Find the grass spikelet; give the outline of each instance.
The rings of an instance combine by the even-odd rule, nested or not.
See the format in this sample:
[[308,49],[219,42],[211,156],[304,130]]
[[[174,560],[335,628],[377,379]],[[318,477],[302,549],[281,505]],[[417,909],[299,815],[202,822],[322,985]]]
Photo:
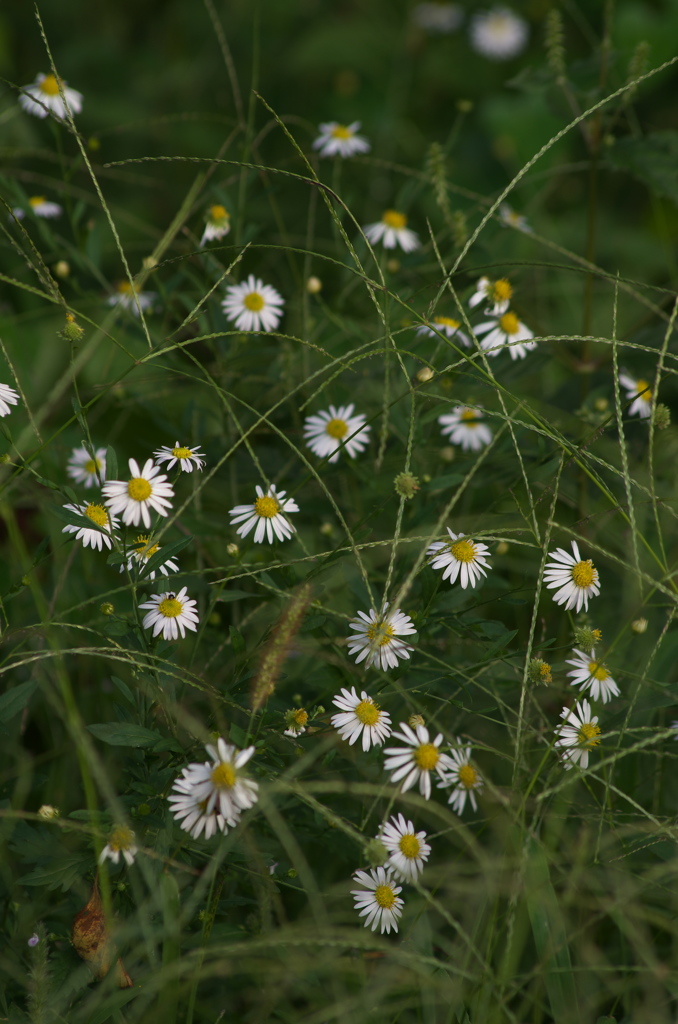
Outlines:
[[275,625],[262,654],[259,666],[252,689],[252,710],[256,712],[274,691],[277,680],[294,638],[299,629],[312,595],[312,584],[304,583],[291,593],[289,601]]

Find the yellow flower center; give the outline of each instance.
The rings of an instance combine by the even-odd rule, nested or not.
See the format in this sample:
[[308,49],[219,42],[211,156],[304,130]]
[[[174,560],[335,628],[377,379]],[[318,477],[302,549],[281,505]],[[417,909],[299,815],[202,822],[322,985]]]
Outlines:
[[452,318],[443,316],[438,316],[434,318],[434,324],[442,326],[446,326],[454,330],[458,329],[461,323]]
[[144,478],[132,478],[128,483],[127,488],[129,497],[135,501],[141,502],[147,500],[152,493],[152,487],[148,480]]
[[598,578],[598,574],[593,564],[591,559],[580,561],[573,566],[571,570],[571,576],[574,583],[577,587],[584,588],[590,587]]
[[588,665],[590,675],[594,678],[600,681],[604,681],[610,677],[610,674],[604,665],[593,661],[590,661]]
[[255,513],[261,517],[268,518],[273,518],[278,514],[280,506],[275,498],[267,496],[257,498],[254,504]]
[[48,74],[40,83],[40,88],[46,95],[53,96],[59,95],[59,85],[56,77],[52,74]]
[[414,834],[404,834],[399,841],[399,848],[403,855],[409,859],[414,859],[418,857],[420,853],[420,841]]
[[175,458],[180,459],[188,459],[193,455],[192,450],[186,447],[176,447],[172,449],[172,454]]
[[541,662],[539,665],[539,673],[541,680],[545,683],[552,683],[552,673],[551,666],[545,662]]
[[229,219],[229,215],[226,209],[223,205],[217,204],[210,207],[209,219],[213,222]]
[[30,207],[35,208],[45,203],[45,196],[35,196],[28,199]]
[[97,504],[88,504],[85,509],[85,515],[98,526],[104,528],[109,528],[109,519],[108,514],[102,506]]
[[492,284],[492,293],[496,302],[507,301],[512,297],[513,291],[512,287],[507,279],[499,279]]
[[468,427],[474,427],[478,425],[478,417],[476,411],[471,409],[465,409],[461,412],[460,417],[461,421],[465,423]]
[[367,628],[367,634],[368,638],[379,646],[384,646],[390,643],[394,635],[392,626],[386,622],[377,622]]
[[345,140],[350,138],[353,136],[353,132],[347,127],[343,125],[337,125],[333,127],[330,133],[333,138]]
[[361,723],[368,726],[373,726],[378,722],[381,716],[379,706],[369,699],[361,701],[353,711]]
[[475,551],[473,543],[464,539],[449,545],[450,552],[457,561],[467,563],[475,561]]
[[590,723],[584,723],[580,728],[578,732],[578,737],[580,745],[589,749],[599,744],[600,740],[599,738],[601,730],[596,724]]
[[386,226],[396,230],[400,230],[406,227],[407,223],[407,217],[403,214],[394,210],[388,210],[383,214],[382,221]]
[[348,424],[342,419],[335,418],[330,420],[327,424],[325,429],[327,434],[331,437],[337,439],[341,439],[348,433]]
[[149,537],[145,535],[139,535],[133,545],[136,550],[137,557],[149,560],[159,549],[159,545],[149,545]]
[[215,787],[219,789],[232,789],[236,780],[236,772],[233,766],[229,763],[221,762],[218,766],[214,768],[211,775],[211,779]]
[[101,464],[99,460],[89,459],[83,464],[83,468],[85,472],[92,475],[96,474],[97,469],[101,469]]
[[257,292],[251,292],[244,296],[243,301],[244,306],[249,310],[255,312],[259,312],[265,307],[265,299]]
[[383,908],[388,909],[392,908],[396,902],[396,897],[390,885],[378,885],[375,890],[375,898],[378,905]]
[[518,333],[520,328],[519,320],[515,314],[511,312],[507,312],[500,318],[499,322],[502,329],[507,335],[513,335]]
[[292,716],[294,722],[296,726],[300,727],[304,727],[308,721],[308,712],[302,708],[295,711]]
[[173,597],[169,597],[160,602],[158,606],[158,610],[164,617],[171,618],[175,618],[181,614],[183,607],[183,603]]
[[478,774],[474,768],[469,764],[465,764],[459,770],[458,775],[459,783],[467,789],[471,789],[476,785],[478,778]]
[[119,826],[112,833],[108,840],[108,844],[111,849],[115,851],[128,850],[134,843],[135,835],[132,830],[125,826]]
[[414,756],[415,761],[419,768],[424,771],[429,771],[435,768],[440,756],[437,747],[431,743],[426,743],[420,745],[416,750]]
[[119,294],[132,294],[133,289],[129,281],[125,280],[121,280],[117,285],[117,290]]
[[[636,381],[636,390],[643,401],[651,403],[652,399],[652,392],[649,387],[649,382],[641,379]],[[640,392],[644,392],[641,395]]]

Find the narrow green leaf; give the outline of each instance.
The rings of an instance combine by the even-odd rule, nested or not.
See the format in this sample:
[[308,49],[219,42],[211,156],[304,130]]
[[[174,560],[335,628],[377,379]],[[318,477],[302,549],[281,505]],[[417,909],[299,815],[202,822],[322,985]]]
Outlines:
[[246,644],[242,635],[238,629],[231,625],[229,626],[229,630],[233,652],[237,654],[241,653],[245,648]]
[[114,448],[110,444],[107,448],[106,459],[106,480],[118,480],[118,467],[117,456]]
[[0,698],[0,723],[7,723],[17,714],[25,708],[32,694],[37,686],[37,681],[31,680],[17,686],[6,692]]
[[146,577],[152,572],[156,571],[169,559],[189,545],[194,539],[192,534],[162,548],[151,557],[143,567],[140,573],[140,578]]
[[146,747],[153,747],[160,739],[164,739],[160,734],[144,727],[133,723],[104,723],[88,725],[87,729],[98,739],[108,744],[117,746]]

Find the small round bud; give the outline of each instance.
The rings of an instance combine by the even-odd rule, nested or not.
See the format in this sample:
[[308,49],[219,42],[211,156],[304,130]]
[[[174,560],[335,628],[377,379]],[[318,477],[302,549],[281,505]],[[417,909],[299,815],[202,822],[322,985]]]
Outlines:
[[434,371],[430,367],[424,366],[417,372],[416,377],[417,380],[423,383],[430,381],[434,376]]
[[646,632],[648,625],[648,619],[641,617],[631,623],[631,628],[633,632],[639,635],[643,634]]
[[100,139],[96,136],[91,136],[87,143],[88,149],[92,152],[96,152],[100,149],[101,145]]
[[425,726],[425,719],[421,714],[413,713],[408,717],[408,723],[411,728],[415,729],[419,726]]
[[127,887],[126,883],[119,881],[116,886],[118,892],[123,892],[125,891]]
[[150,806],[146,803],[141,803],[137,808],[136,815],[143,817],[148,816],[151,812]]
[[402,472],[394,480],[395,491],[402,497],[406,499],[412,499],[419,489],[419,479],[410,473]]
[[551,666],[547,663],[540,659],[536,658],[530,661],[528,671],[528,676],[531,682],[538,684],[550,684],[552,680]]
[[499,555],[504,555],[508,552],[509,548],[509,544],[505,541],[500,541],[497,545],[496,550],[495,548],[495,553]]
[[575,643],[585,654],[590,654],[596,645],[602,641],[602,631],[598,629],[593,629],[587,626],[582,627],[576,627],[574,631],[574,637]]
[[474,106],[473,101],[466,99],[457,99],[456,106],[457,110],[461,113],[470,113]]
[[305,708],[289,709],[285,714],[285,722],[287,731],[294,732],[297,736],[304,732],[309,718],[308,713]]
[[322,290],[323,284],[321,280],[316,276],[310,276],[306,282],[306,289],[309,294],[318,294]]
[[431,478],[430,474],[422,474],[422,478],[421,478],[423,483],[426,484],[430,483],[432,478]]
[[198,919],[201,923],[202,922],[206,919],[207,915],[207,910],[203,909],[199,911],[198,915]]
[[394,274],[398,273],[401,268],[401,264],[399,260],[394,258],[389,258],[386,263],[386,268],[388,272]]
[[236,558],[239,554],[239,546],[235,543],[229,543],[226,548],[227,554],[231,557]]
[[606,411],[609,406],[609,400],[603,397],[598,397],[594,402],[594,407],[596,411],[601,413]]
[[60,260],[54,265],[53,269],[55,276],[60,278],[65,279],[70,275],[70,267],[69,263],[65,260]]
[[287,872],[287,877],[291,878],[293,879],[297,877],[297,873],[296,869],[292,868],[290,868]]
[[450,445],[442,448],[439,453],[441,459],[446,462],[453,462],[456,456],[456,453],[454,447]]
[[383,865],[388,858],[388,852],[385,846],[380,840],[375,838],[371,840],[366,844],[365,851],[365,855],[367,860],[372,867],[377,867]]
[[57,818],[60,816],[60,812],[58,808],[51,805],[42,805],[37,812],[39,817],[44,820],[49,820]]
[[319,716],[325,714],[325,707],[322,705],[316,705],[314,717]]
[[11,464],[11,456],[7,453],[2,453],[2,455],[0,455],[0,464]]
[[220,623],[220,618],[219,613],[215,611],[209,617],[208,621],[210,625],[214,626],[218,626]]
[[669,408],[664,403],[658,403],[655,409],[654,424],[657,429],[665,429],[670,425],[671,417]]
[[21,577],[21,582],[23,586],[29,586],[30,584],[30,577],[27,575],[25,575]]
[[105,602],[101,604],[100,609],[101,614],[108,616],[112,615],[114,613],[115,609],[113,604],[109,602]]
[[60,337],[69,342],[75,342],[81,339],[84,333],[83,329],[76,321],[75,316],[69,312],[66,315],[66,320],[64,326],[58,333]]
[[328,522],[323,522],[319,529],[320,533],[324,536],[331,536],[334,529],[332,523]]

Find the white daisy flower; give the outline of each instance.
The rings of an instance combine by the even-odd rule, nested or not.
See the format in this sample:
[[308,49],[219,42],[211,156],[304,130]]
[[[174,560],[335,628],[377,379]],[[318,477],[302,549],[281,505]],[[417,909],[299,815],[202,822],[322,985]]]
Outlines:
[[172,469],[176,462],[179,464],[181,470],[187,472],[192,472],[194,467],[198,470],[202,469],[204,465],[204,453],[199,451],[199,446],[195,446],[191,448],[179,445],[178,440],[174,447],[163,446],[157,451],[153,453],[158,463],[168,462],[167,469]]
[[443,334],[466,347],[471,347],[471,342],[467,335],[459,329],[461,325],[460,322],[452,318],[444,316],[435,316],[428,322],[417,327],[417,335],[439,338],[440,334]]
[[391,249],[398,245],[406,252],[415,251],[420,245],[418,235],[407,227],[407,217],[403,213],[389,209],[384,212],[381,221],[365,226],[364,233],[372,246],[383,240],[384,248]]
[[560,717],[565,720],[557,726],[555,746],[560,748],[560,754],[565,763],[564,768],[569,769],[578,763],[582,769],[588,768],[589,751],[600,743],[601,728],[597,725],[599,717],[591,715],[591,708],[587,700],[582,700],[581,705],[576,701],[573,709],[564,708]]
[[99,484],[99,480],[105,481],[106,467],[106,448],[101,447],[96,449],[94,459],[85,446],[73,449],[67,465],[67,475],[79,484],[83,484],[86,489]]
[[448,435],[452,444],[460,445],[464,451],[472,450],[479,451],[492,441],[492,433],[489,427],[482,421],[484,413],[478,408],[455,406],[450,413],[438,417],[438,422],[441,426],[441,434]]
[[396,783],[402,780],[401,792],[405,792],[418,782],[420,792],[426,800],[430,798],[431,790],[431,773],[435,772],[444,782],[446,772],[452,770],[455,764],[450,757],[439,750],[443,737],[441,732],[432,742],[428,730],[424,725],[417,725],[415,730],[406,723],[400,722],[401,732],[393,732],[393,737],[402,740],[407,746],[385,749],[386,758],[384,765],[385,770],[391,772],[391,782]]
[[398,636],[416,633],[411,617],[396,609],[389,611],[387,602],[379,614],[372,608],[368,615],[361,611],[357,612],[359,619],[350,623],[350,628],[356,632],[348,638],[348,651],[351,656],[357,652],[356,664],[365,660],[365,668],[375,665],[385,671],[398,665],[398,659],[409,659],[409,652],[415,649],[411,645],[398,639]]
[[455,31],[460,25],[463,20],[463,9],[457,4],[438,0],[438,2],[425,2],[417,4],[412,12],[412,18],[415,23],[427,31],[445,34]]
[[10,414],[11,410],[11,406],[18,404],[19,400],[19,394],[11,387],[0,383],[0,417],[4,417]]
[[285,715],[285,722],[287,726],[282,735],[284,735],[296,738],[305,732],[309,717],[308,713],[305,708],[290,709]]
[[[102,551],[104,543],[110,551],[113,545],[111,535],[112,529],[117,529],[119,525],[118,520],[109,514],[103,506],[98,504],[89,503],[85,505],[66,504],[62,507],[84,518],[85,522],[81,528],[71,523],[64,526],[61,532],[77,534],[75,540],[82,540],[83,547],[92,547]],[[95,525],[94,528],[86,524],[88,520]]]
[[130,481],[107,481],[103,486],[102,491],[106,499],[106,504],[114,514],[122,514],[124,524],[138,526],[141,518],[147,530],[151,525],[149,508],[154,510],[157,514],[166,517],[174,494],[173,486],[167,481],[167,476],[160,473],[160,468],[155,465],[152,459],[148,459],[141,470],[135,459],[129,459],[128,464],[131,477]]
[[509,311],[505,313],[500,317],[477,325],[474,329],[476,335],[487,334],[481,342],[481,348],[486,351],[492,356],[498,355],[506,345],[509,349],[510,354],[513,360],[519,358],[524,359],[527,353],[537,347],[537,343],[533,341],[534,333],[522,323],[514,313]]
[[[58,118],[63,119],[67,117],[66,108],[60,94],[58,79],[52,74],[46,74],[38,73],[35,82],[23,88],[18,100],[19,104],[24,111],[40,118],[45,118],[50,111]],[[65,81],[61,79],[61,85],[65,99],[73,115],[81,113],[83,97],[81,93],[67,86]]]
[[341,709],[341,713],[332,716],[331,722],[342,738],[353,745],[362,733],[362,749],[368,751],[371,745],[381,745],[391,733],[391,720],[389,715],[381,710],[379,705],[364,691],[358,696],[354,687],[350,690],[342,688],[341,694],[333,698],[333,704]]
[[366,415],[361,414],[353,415],[354,403],[336,408],[331,404],[329,410],[307,417],[304,424],[304,439],[308,447],[320,458],[328,457],[329,464],[337,462],[342,451],[352,458],[361,453],[369,441],[370,426],[365,426]]
[[581,687],[583,691],[588,689],[592,700],[601,700],[605,704],[614,696],[618,696],[620,692],[619,688],[606,666],[596,659],[594,648],[589,655],[575,648],[572,653],[575,660],[567,660],[567,664],[573,666],[573,671],[568,672],[567,676],[572,679],[571,685]]
[[[154,544],[151,537],[146,535],[139,535],[131,547],[130,556],[126,565],[127,571],[131,572],[134,568],[141,570],[152,557],[162,548],[158,545]],[[158,567],[158,571],[167,577],[170,572],[179,572],[179,565],[170,557]],[[156,569],[145,577],[151,582],[156,578]],[[125,571],[125,565],[120,565],[120,572]]]
[[520,214],[513,210],[509,203],[500,203],[498,216],[501,223],[504,227],[509,227],[530,234],[532,230],[525,216]]
[[416,832],[412,821],[407,821],[400,812],[397,816],[393,815],[390,820],[382,825],[377,837],[383,844],[389,853],[389,858],[386,867],[392,869],[398,879],[407,882],[416,882],[430,854],[431,846],[425,842],[426,831]]
[[470,32],[472,47],[480,54],[494,60],[506,60],[517,56],[524,48],[527,42],[529,32],[528,23],[507,7],[496,7],[491,10],[477,13],[471,21]]
[[675,720],[671,722],[671,728],[673,728],[675,732],[676,730],[676,735],[673,737],[674,741],[678,741],[678,720]]
[[282,316],[283,298],[275,288],[269,285],[264,285],[263,281],[250,274],[246,282],[226,288],[226,297],[221,303],[228,320],[235,323],[236,328],[243,331],[275,331]]
[[360,153],[366,153],[371,149],[370,144],[365,137],[357,134],[362,122],[356,121],[348,125],[344,125],[334,121],[319,124],[319,136],[313,141],[313,148],[319,150],[320,156],[325,157],[335,156],[348,157]]
[[627,400],[632,401],[628,411],[630,415],[638,414],[642,418],[646,418],[650,417],[651,413],[653,395],[649,382],[643,379],[636,379],[625,372],[619,373],[619,380],[621,384],[627,391]]
[[272,484],[265,493],[258,484],[256,488],[257,498],[253,504],[236,506],[227,513],[232,517],[231,525],[241,523],[236,533],[243,538],[256,526],[253,539],[255,543],[262,543],[266,538],[269,544],[273,543],[274,537],[281,541],[291,538],[296,528],[282,515],[300,511],[293,498],[283,498],[287,491],[277,491],[276,486]]
[[481,576],[487,576],[485,569],[490,569],[488,547],[482,543],[473,541],[461,534],[455,534],[448,528],[449,541],[433,542],[428,548],[426,554],[431,560],[431,567],[435,569],[444,569],[443,580],[448,579],[453,585],[459,577],[462,588],[475,587]]
[[241,751],[219,738],[216,746],[209,744],[205,746],[212,763],[192,764],[187,767],[186,781],[191,783],[193,794],[198,801],[206,801],[205,810],[207,814],[219,813],[227,823],[238,819],[242,811],[249,809],[258,800],[258,784],[246,776],[242,770],[255,752],[253,745]]
[[403,888],[394,884],[393,873],[381,866],[367,871],[358,870],[353,877],[354,881],[366,888],[351,891],[360,917],[365,917],[364,925],[374,931],[379,927],[381,933],[390,933],[391,929],[398,931],[397,919],[402,915],[403,900],[398,895]]
[[464,747],[460,738],[456,737],[458,748],[450,750],[450,756],[454,764],[450,772],[445,774],[443,781],[438,783],[438,788],[455,787],[448,798],[448,802],[460,817],[463,812],[467,796],[474,811],[477,811],[477,803],[474,791],[481,792],[483,788],[483,781],[479,773],[470,763],[472,749],[471,745]]
[[139,316],[139,306],[143,313],[152,308],[156,296],[156,292],[137,291],[132,286],[128,280],[121,280],[116,287],[116,292],[106,300],[108,305],[114,307],[118,307],[130,311],[134,316]]
[[97,863],[102,864],[106,859],[110,859],[114,864],[118,864],[120,859],[121,854],[129,867],[133,864],[138,848],[135,842],[135,834],[131,829],[126,826],[117,826],[108,838],[108,844],[103,848]]
[[[48,201],[42,196],[35,196],[28,199],[28,203],[32,211],[36,216],[49,219],[59,217],[63,211],[62,207],[56,203]],[[25,210],[20,207],[15,207],[12,212],[18,220],[22,220],[25,216]]]
[[164,640],[177,640],[180,633],[182,640],[186,636],[185,630],[196,631],[199,618],[196,608],[197,601],[187,597],[187,587],[178,592],[168,592],[152,595],[149,600],[138,605],[140,610],[148,610],[142,624],[144,628],[153,628],[153,637],[157,636],[162,631]]
[[560,605],[564,604],[566,611],[574,609],[578,614],[582,608],[587,612],[589,597],[598,596],[600,592],[598,572],[591,559],[582,560],[576,540],[571,542],[573,556],[560,547],[548,555],[556,561],[545,564],[544,583],[548,589],[559,588],[553,596],[553,600]]
[[469,307],[474,308],[481,303],[487,302],[486,315],[498,317],[505,313],[509,307],[510,300],[513,294],[513,289],[508,279],[504,278],[496,280],[492,280],[484,276],[478,280],[475,291],[468,301]]
[[[198,800],[195,795],[196,784],[191,771],[197,765],[192,765],[182,770],[182,776],[175,780],[168,801],[171,806],[171,812],[183,830],[189,832],[196,840],[204,832],[207,841],[219,830],[226,834],[229,828],[235,828],[239,819],[239,812],[227,820],[219,813],[215,811],[208,813],[206,809],[207,799]],[[212,766],[206,761],[203,767],[209,770]]]
[[200,246],[203,247],[207,241],[218,240],[226,236],[230,231],[230,215],[224,206],[220,204],[215,204],[210,207],[207,214],[206,225],[201,239]]

